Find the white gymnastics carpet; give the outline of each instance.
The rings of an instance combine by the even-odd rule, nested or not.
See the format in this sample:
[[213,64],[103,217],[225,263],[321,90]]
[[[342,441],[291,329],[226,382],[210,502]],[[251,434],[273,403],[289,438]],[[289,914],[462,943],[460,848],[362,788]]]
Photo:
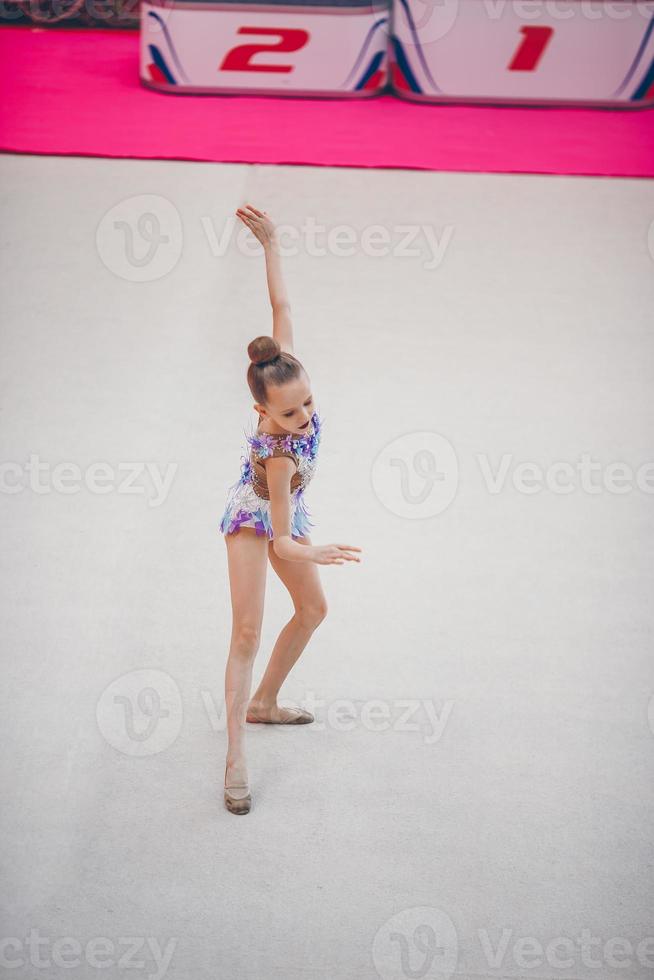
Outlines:
[[[14,980],[139,977],[174,980],[479,980],[643,980],[654,975],[653,900],[654,704],[652,535],[654,531],[654,184],[640,180],[208,164],[7,155],[0,159],[2,206],[2,545],[3,967]],[[318,467],[307,495],[315,542],[361,546],[362,562],[320,568],[330,610],[281,690],[283,698],[314,710],[316,722],[300,727],[246,726],[253,808],[245,818],[227,813],[222,796],[226,742],[223,681],[232,620],[225,544],[218,527],[229,486],[238,478],[246,428],[257,419],[245,381],[248,341],[272,328],[262,251],[233,215],[245,201],[267,211],[285,229],[283,267],[292,307],[296,353],[307,369],[323,424]],[[283,585],[269,567],[263,640],[254,668],[255,684],[292,606]]]

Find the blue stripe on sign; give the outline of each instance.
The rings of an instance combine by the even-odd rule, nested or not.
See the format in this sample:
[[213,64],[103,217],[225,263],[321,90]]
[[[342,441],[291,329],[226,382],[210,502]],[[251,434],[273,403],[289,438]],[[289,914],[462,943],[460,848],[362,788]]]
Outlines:
[[363,89],[370,77],[372,77],[378,69],[385,55],[385,51],[379,51],[374,57],[368,69],[363,76],[359,83],[355,86],[355,90]]
[[440,92],[441,90],[432,76],[420,42],[420,38],[407,0],[399,0],[400,4],[404,11],[411,33],[414,46],[416,50],[424,71],[431,84],[436,91]]
[[411,90],[419,93],[422,91],[410,67],[407,59],[399,40],[395,37],[392,38],[396,61],[406,80]]
[[631,80],[636,70],[654,28],[654,13],[646,29],[634,59],[622,82],[613,94],[614,97],[620,94],[626,86]]
[[151,57],[156,66],[160,69],[170,84],[177,84],[175,79],[168,68],[158,48],[153,45],[148,45]]
[[644,98],[649,88],[654,82],[654,58],[648,71],[640,84],[636,90],[631,96],[631,100],[639,100]]

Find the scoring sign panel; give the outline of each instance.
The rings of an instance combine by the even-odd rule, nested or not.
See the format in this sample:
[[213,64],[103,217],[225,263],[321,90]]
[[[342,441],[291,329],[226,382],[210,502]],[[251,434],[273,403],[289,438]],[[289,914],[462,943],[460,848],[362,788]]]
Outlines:
[[399,95],[416,99],[445,99],[597,103],[654,102],[654,6],[648,2],[601,3],[597,0],[528,0],[439,0],[394,0],[392,84]]
[[181,3],[166,7],[145,0],[141,9],[141,78],[149,86],[173,90],[229,92],[233,93],[369,95],[381,90],[386,83],[389,12],[369,4],[338,8],[290,6]]

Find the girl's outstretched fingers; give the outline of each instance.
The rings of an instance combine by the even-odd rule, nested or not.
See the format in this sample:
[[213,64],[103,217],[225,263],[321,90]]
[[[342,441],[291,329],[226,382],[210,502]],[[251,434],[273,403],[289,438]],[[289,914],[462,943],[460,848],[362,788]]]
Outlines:
[[[342,544],[337,544],[336,547],[337,547],[345,552],[354,551],[360,552],[363,550],[359,547]],[[360,558],[354,555],[348,555],[346,554],[343,556],[350,560],[360,561]]]
[[352,546],[343,544],[335,544],[334,547],[338,549],[342,554],[342,560],[335,562],[339,564],[342,564],[344,560],[361,562],[361,558],[356,555],[350,554],[348,553],[354,551],[361,552],[362,549],[356,546]]
[[361,551],[362,549],[356,546],[352,546],[337,544],[329,544],[312,546],[312,550],[310,559],[320,564],[343,564],[347,561],[353,561],[360,562],[361,559],[356,555],[349,553],[355,551]]

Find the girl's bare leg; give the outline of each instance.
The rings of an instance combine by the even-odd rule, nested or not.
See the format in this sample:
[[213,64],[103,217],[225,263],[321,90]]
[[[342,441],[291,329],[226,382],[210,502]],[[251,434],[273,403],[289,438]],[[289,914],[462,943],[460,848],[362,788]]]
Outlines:
[[[317,565],[313,562],[299,562],[282,559],[275,554],[271,540],[268,547],[268,557],[275,571],[289,592],[295,609],[294,615],[281,631],[273,649],[267,667],[250,704],[258,716],[280,721],[289,714],[288,709],[278,707],[277,698],[283,682],[305,648],[314,631],[327,614],[327,602],[321,584]],[[310,545],[311,541],[309,535],[296,539],[299,543]]]
[[231,638],[225,674],[225,698],[227,718],[227,783],[248,782],[245,748],[245,717],[250,694],[253,664],[259,647],[264,605],[267,565],[267,537],[256,533],[253,528],[242,527],[237,533],[224,535],[227,548],[228,565],[232,611],[232,625]]

